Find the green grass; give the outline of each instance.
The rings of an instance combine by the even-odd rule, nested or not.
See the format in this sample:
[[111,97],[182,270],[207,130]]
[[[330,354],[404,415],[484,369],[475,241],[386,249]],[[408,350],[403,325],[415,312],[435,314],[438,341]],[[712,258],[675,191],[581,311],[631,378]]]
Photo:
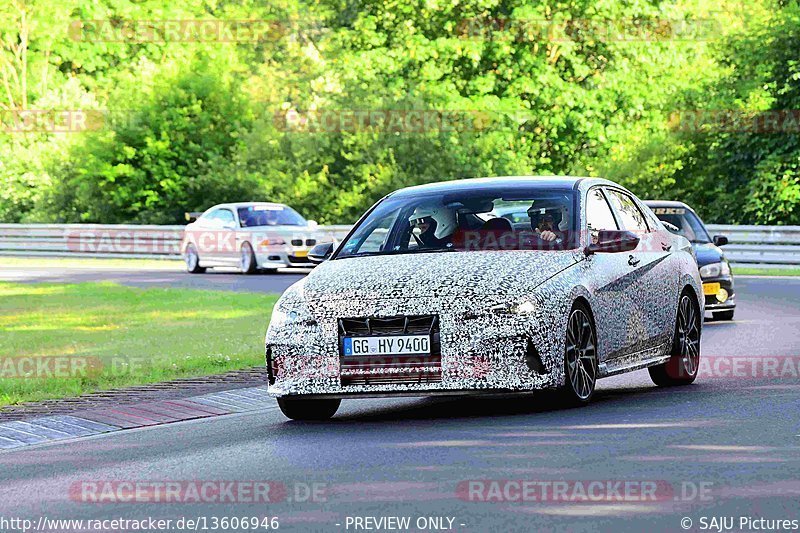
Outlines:
[[800,268],[773,268],[743,267],[736,267],[732,269],[734,275],[751,275],[774,276],[800,276]]
[[[208,375],[263,364],[263,341],[266,327],[278,295],[179,289],[130,288],[111,283],[51,284],[21,284],[0,282],[0,405],[50,398],[73,396],[92,391],[162,381],[180,377]],[[20,372],[29,369],[19,364],[26,356],[28,361],[44,361],[43,357],[56,357],[48,361],[78,365],[53,377],[41,377],[42,371],[34,372],[35,377],[19,377]]]
[[183,263],[181,259],[146,259],[124,258],[109,259],[103,258],[59,257],[21,257],[0,255],[0,265],[14,267],[35,267],[54,266],[62,268],[84,268],[91,269],[100,268],[160,269],[169,270],[178,270],[183,269]]

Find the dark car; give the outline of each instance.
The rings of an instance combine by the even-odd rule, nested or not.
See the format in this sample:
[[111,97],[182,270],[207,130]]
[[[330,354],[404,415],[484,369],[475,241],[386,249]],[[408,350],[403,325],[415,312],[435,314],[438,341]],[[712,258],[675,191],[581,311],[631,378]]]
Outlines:
[[687,238],[693,245],[703,284],[706,311],[711,311],[715,320],[733,320],[735,305],[734,281],[729,263],[720,247],[728,243],[727,237],[719,235],[710,236],[701,219],[691,207],[679,201],[650,201],[644,202],[670,230]]

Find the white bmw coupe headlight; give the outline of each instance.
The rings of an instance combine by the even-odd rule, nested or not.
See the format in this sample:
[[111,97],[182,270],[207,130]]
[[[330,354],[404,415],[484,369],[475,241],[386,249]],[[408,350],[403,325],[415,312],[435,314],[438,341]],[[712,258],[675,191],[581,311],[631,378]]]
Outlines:
[[706,265],[700,268],[699,272],[702,278],[711,278],[730,275],[731,272],[729,264],[726,260],[722,262],[714,263]]

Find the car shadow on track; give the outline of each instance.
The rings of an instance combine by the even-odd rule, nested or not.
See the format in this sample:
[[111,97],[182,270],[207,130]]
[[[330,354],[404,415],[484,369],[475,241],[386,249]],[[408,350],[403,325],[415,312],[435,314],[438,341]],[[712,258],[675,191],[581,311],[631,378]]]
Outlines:
[[597,390],[591,404],[584,407],[575,407],[565,406],[556,393],[549,391],[500,395],[437,397],[424,398],[412,403],[400,402],[396,405],[385,404],[354,412],[350,409],[345,410],[349,402],[356,402],[360,400],[344,400],[339,412],[332,420],[321,422],[290,422],[296,424],[306,426],[310,424],[322,426],[369,422],[385,422],[417,420],[422,421],[464,419],[479,419],[560,413],[576,414],[634,401],[639,402],[664,398],[666,394],[678,394],[703,395],[708,393],[708,388],[701,384],[696,384],[690,387],[680,387],[664,389],[653,386],[628,387]]

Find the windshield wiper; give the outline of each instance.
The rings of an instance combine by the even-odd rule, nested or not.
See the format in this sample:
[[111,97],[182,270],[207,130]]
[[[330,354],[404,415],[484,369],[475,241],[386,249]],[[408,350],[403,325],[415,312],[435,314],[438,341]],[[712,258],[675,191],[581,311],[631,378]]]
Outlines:
[[379,256],[402,255],[406,255],[428,253],[451,252],[459,251],[460,250],[454,247],[452,248],[437,248],[425,249],[403,250],[375,251],[377,252],[365,252],[335,257],[337,259],[341,259],[361,257]]

